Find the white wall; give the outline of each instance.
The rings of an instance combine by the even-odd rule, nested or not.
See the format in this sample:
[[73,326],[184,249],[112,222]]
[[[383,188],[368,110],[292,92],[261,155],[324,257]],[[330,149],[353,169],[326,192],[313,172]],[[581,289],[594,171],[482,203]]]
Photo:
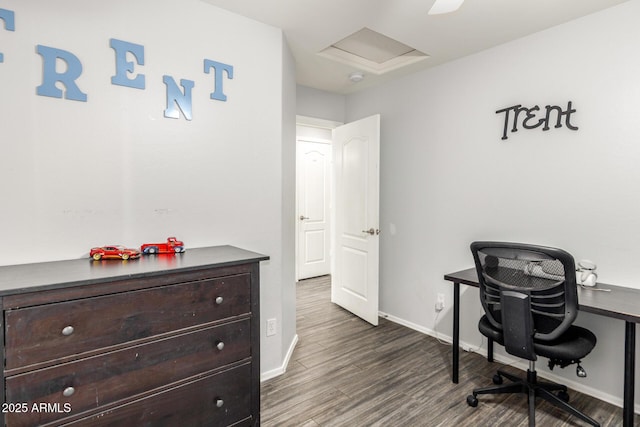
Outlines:
[[309,139],[313,141],[319,140],[328,141],[332,141],[332,129],[328,128],[323,128],[305,125],[298,124],[296,127],[296,135],[298,139]]
[[[293,193],[289,183],[294,169],[293,148],[295,141],[295,86],[291,62],[281,30],[229,13],[197,0],[153,0],[94,2],[75,0],[5,0],[1,7],[15,12],[15,33],[0,28],[0,52],[4,52],[4,62],[0,64],[0,116],[4,117],[0,131],[0,218],[3,240],[0,250],[0,264],[10,264],[85,257],[92,246],[115,244],[134,246],[175,235],[189,247],[229,244],[270,255],[272,260],[262,263],[262,317],[295,322],[293,298],[292,225]],[[80,59],[84,70],[77,83],[88,96],[87,102],[36,96],[36,87],[42,83],[42,59],[34,47],[39,44],[70,51]],[[112,37],[145,46],[145,64],[135,69],[146,76],[145,90],[112,85],[110,79],[115,73],[115,55],[108,43]],[[167,92],[161,76],[193,80],[193,120],[163,118]],[[202,71],[204,58],[234,65],[234,77],[223,82],[227,103],[209,99],[214,87],[213,76]],[[276,341],[262,340],[262,372],[282,365],[284,342],[291,342],[296,328],[284,328]]]
[[[520,241],[562,247],[579,259],[592,259],[597,263],[601,281],[639,288],[638,273],[640,225],[640,123],[637,106],[640,99],[640,27],[636,24],[640,11],[640,0],[632,0],[622,5],[403,79],[347,97],[347,122],[376,113],[381,113],[381,311],[428,330],[451,336],[451,285],[443,280],[443,274],[473,266],[468,244],[478,239]],[[623,322],[581,313],[578,322],[591,328],[598,337],[598,346],[584,362],[590,378],[577,381],[574,368],[553,371],[590,389],[592,393],[621,404],[623,373]],[[527,106],[554,104],[565,106],[571,100],[576,111],[571,122],[580,129],[522,130],[501,141],[503,117],[495,111],[516,104]],[[482,342],[476,326],[481,311],[476,290],[467,289],[462,296],[463,309],[461,339],[474,346]],[[447,308],[435,325],[434,303],[438,291],[447,294]]]
[[296,110],[297,115],[338,122],[343,123],[345,118],[346,98],[345,96],[324,91],[304,86],[298,86],[296,94],[297,99]]

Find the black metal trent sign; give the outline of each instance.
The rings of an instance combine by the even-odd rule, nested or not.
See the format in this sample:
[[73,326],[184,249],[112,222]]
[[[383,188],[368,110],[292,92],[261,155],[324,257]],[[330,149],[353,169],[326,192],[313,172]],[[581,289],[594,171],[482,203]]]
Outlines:
[[565,111],[559,106],[546,105],[544,111],[537,105],[529,108],[516,105],[496,111],[496,114],[504,113],[504,125],[503,129],[502,140],[508,139],[507,134],[510,128],[510,132],[518,132],[518,125],[525,129],[534,129],[543,126],[541,130],[546,131],[550,130],[550,124],[553,124],[553,119],[555,119],[555,128],[560,128],[564,125],[569,129],[574,131],[579,130],[577,126],[572,125],[571,120],[571,115],[577,111],[571,107],[573,102],[569,101]]

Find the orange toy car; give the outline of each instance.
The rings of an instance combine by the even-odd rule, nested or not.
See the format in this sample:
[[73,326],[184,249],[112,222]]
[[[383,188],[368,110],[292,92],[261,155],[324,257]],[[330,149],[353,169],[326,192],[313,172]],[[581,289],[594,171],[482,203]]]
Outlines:
[[90,257],[95,260],[108,259],[120,259],[125,260],[139,258],[141,254],[137,249],[132,249],[119,245],[113,245],[111,246],[95,247],[90,250]]

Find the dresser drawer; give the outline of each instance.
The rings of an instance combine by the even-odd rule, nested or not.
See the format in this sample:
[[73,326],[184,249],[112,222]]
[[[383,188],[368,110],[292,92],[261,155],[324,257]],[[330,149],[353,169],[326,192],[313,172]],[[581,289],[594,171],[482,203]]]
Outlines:
[[[92,357],[12,376],[6,378],[6,402],[11,403],[33,402],[51,404],[51,407],[68,405],[72,412],[63,416],[76,415],[101,405],[107,405],[129,396],[138,394],[203,373],[211,371],[237,361],[247,360],[251,357],[250,336],[250,323],[247,319],[138,345]],[[61,415],[54,412],[28,412],[7,415],[8,424],[12,426],[31,426],[58,419]],[[65,390],[74,392],[69,398],[63,395]]]
[[245,426],[254,425],[251,415],[251,365],[247,364],[219,374],[203,378],[126,404],[76,421],[54,425],[71,426],[103,427],[142,426],[182,427],[186,426],[199,427]]
[[7,370],[92,351],[169,332],[250,312],[250,274],[232,276],[166,286],[12,310],[5,311],[5,366]]

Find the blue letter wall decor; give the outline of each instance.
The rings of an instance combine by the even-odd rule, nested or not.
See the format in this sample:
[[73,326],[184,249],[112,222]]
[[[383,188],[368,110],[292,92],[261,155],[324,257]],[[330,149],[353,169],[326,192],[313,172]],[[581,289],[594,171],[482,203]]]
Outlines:
[[178,119],[180,117],[179,112],[176,106],[178,106],[182,112],[186,120],[192,120],[192,103],[191,90],[194,86],[194,81],[183,79],[180,80],[180,85],[184,88],[184,93],[179,89],[174,79],[170,76],[164,74],[163,81],[167,89],[167,107],[164,112],[164,117],[169,118],[174,118]]
[[[76,81],[83,74],[83,66],[79,58],[70,51],[38,44],[35,51],[42,57],[42,82],[36,89],[36,95],[87,102],[88,96],[79,87]],[[109,38],[109,46],[115,51],[115,73],[111,78],[111,84],[144,90],[146,86],[146,75],[137,71],[136,67],[145,66],[145,46],[113,38]],[[166,107],[163,117],[180,119],[180,111],[186,120],[192,121],[192,90],[196,84],[192,80],[180,79],[180,87],[171,75],[163,75],[163,82],[166,86]],[[232,65],[204,58],[204,73],[214,75],[214,91],[210,93],[210,99],[226,102],[228,97],[224,92],[224,79],[233,79],[234,69]],[[15,11],[0,8],[0,20],[5,31],[15,31]],[[571,110],[569,105],[569,111],[565,112],[557,107],[547,108],[546,123],[551,120],[552,111],[557,110],[557,128],[560,124],[565,115],[567,126],[573,129],[569,122],[569,115],[576,110]],[[4,63],[4,55],[0,51],[0,63]]]
[[[79,59],[70,52],[63,50],[41,45],[37,45],[37,53],[43,57],[43,81],[41,85],[37,87],[36,95],[58,98],[62,98],[63,94],[62,90],[55,86],[57,82],[61,82],[66,88],[64,95],[65,99],[75,100],[87,102],[87,95],[80,90],[75,81],[82,73],[82,65]],[[67,67],[66,71],[57,73],[56,66],[58,58],[66,63]]]
[[[10,10],[0,8],[0,20],[4,21],[4,26],[5,30],[10,31],[15,31],[15,13]],[[2,52],[0,52],[0,63],[4,62],[4,57]]]
[[226,64],[207,59],[204,59],[204,69],[205,73],[209,74],[210,67],[214,69],[214,73],[215,89],[213,93],[211,93],[210,98],[215,100],[226,101],[227,97],[223,92],[223,72],[226,72],[228,78],[233,80],[233,66]]
[[134,63],[127,60],[127,53],[131,53],[135,59],[138,65],[144,65],[144,46],[112,38],[110,41],[110,47],[114,49],[116,56],[116,74],[111,77],[111,84],[125,86],[140,89],[145,89],[145,74],[137,74],[135,78],[128,78],[127,73],[134,73]]

